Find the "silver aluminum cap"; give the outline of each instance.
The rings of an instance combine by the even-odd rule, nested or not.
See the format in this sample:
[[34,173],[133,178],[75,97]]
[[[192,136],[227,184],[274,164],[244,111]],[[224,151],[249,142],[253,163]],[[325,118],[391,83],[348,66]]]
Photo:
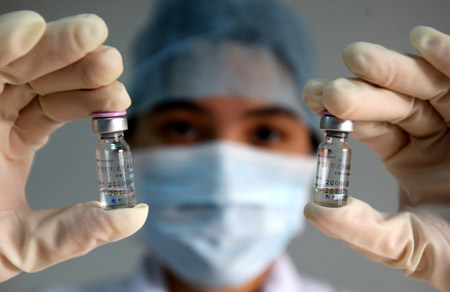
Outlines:
[[321,117],[320,122],[320,129],[327,131],[347,132],[348,133],[353,132],[353,121],[351,120],[343,120],[333,116],[326,115]]
[[94,132],[99,133],[109,133],[123,131],[128,129],[127,119],[126,116],[120,116],[118,117],[96,118],[92,118],[92,127]]

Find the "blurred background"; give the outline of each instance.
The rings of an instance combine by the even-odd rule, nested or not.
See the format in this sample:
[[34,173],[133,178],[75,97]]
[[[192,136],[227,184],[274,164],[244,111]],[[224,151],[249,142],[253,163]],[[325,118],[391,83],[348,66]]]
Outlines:
[[[367,41],[377,43],[402,52],[415,53],[408,41],[408,33],[415,25],[428,25],[450,35],[450,23],[447,15],[450,10],[450,0],[398,0],[394,1],[386,0],[371,1],[367,0],[350,0],[346,1],[320,0],[312,1],[284,0],[302,14],[311,31],[315,44],[319,77],[332,79],[350,75],[341,61],[341,53],[348,44],[355,41]],[[95,160],[96,135],[92,133],[89,120],[68,123],[53,135],[47,145],[37,153],[27,187],[28,200],[33,209],[55,208],[71,205],[81,201],[98,200],[97,179]],[[368,260],[337,240],[326,237],[308,223],[305,232],[291,244],[289,251],[302,274],[329,282],[338,287],[364,292],[393,291],[423,292],[437,291],[423,282],[405,278],[400,270],[394,270]],[[0,14],[16,10],[28,9],[36,11],[49,21],[80,13],[95,13],[104,19],[110,31],[106,44],[116,47],[122,53],[125,69],[119,81],[128,84],[131,73],[131,43],[136,33],[146,20],[153,1],[86,0],[70,1],[48,0],[16,0],[0,3]],[[123,277],[136,271],[143,253],[143,248],[132,238],[98,248],[86,256],[62,263],[41,272],[32,274],[24,273],[10,280],[0,284],[0,291],[23,291],[62,284],[74,285]],[[397,208],[397,185],[374,155],[357,142],[350,141],[354,150],[350,194],[385,212],[395,212]]]

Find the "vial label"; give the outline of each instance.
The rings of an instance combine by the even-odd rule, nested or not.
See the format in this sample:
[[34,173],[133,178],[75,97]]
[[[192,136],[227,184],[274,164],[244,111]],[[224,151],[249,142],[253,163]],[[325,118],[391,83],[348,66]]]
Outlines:
[[348,191],[350,171],[350,153],[345,148],[339,154],[338,151],[333,151],[327,148],[319,148],[317,170],[315,179],[314,200],[317,204],[328,206],[340,206],[344,205],[348,195]]
[[101,203],[104,208],[112,208],[123,205],[135,205],[136,198],[134,189],[123,190],[117,191],[112,191],[107,189],[103,189],[102,191],[101,189],[101,195],[100,199]]
[[100,193],[100,200],[103,208],[107,209],[111,209],[127,207],[133,207],[136,203],[136,198],[134,184],[134,179],[130,154],[126,151],[119,151],[112,155],[105,155],[108,156],[114,156],[102,159],[97,159],[99,177]]

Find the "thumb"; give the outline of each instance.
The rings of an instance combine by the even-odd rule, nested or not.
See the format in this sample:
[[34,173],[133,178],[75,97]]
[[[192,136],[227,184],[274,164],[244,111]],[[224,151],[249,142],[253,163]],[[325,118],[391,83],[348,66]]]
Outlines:
[[374,261],[396,268],[404,269],[405,276],[417,279],[425,280],[438,289],[447,291],[450,286],[450,278],[448,277],[450,269],[450,256],[448,252],[449,240],[448,236],[449,224],[439,214],[448,214],[448,208],[433,205],[410,208],[410,211],[403,211],[396,214],[384,214],[377,211],[364,202],[350,197],[347,205],[340,208],[330,208],[320,206],[310,203],[305,206],[304,213],[308,220],[324,233],[330,236],[344,241],[352,248]]
[[148,206],[143,203],[132,208],[128,208],[112,210],[102,210],[99,202],[85,202],[66,208],[20,212],[15,211],[8,214],[2,213],[0,223],[2,233],[0,244],[1,259],[0,264],[0,282],[7,279],[22,271],[35,272],[65,260],[83,255],[100,245],[122,239],[131,235],[141,228],[146,220],[148,212]]
[[353,198],[349,198],[348,204],[340,208],[329,208],[320,206],[310,203],[305,206],[304,213],[307,219],[320,230],[329,236],[342,240],[354,249],[360,252],[372,260],[397,268],[401,268],[412,271],[416,269],[420,259],[419,252],[421,247],[414,244],[414,235],[424,227],[422,225],[412,213],[404,212],[393,215],[380,213],[364,202]]

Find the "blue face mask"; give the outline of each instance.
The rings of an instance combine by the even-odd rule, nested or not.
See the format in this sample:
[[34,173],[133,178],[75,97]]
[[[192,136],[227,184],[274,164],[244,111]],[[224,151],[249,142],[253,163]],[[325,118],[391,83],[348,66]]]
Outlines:
[[165,148],[155,150],[135,151],[133,156],[137,190],[141,201],[148,203],[150,209],[148,219],[140,234],[155,252],[156,256],[173,272],[188,283],[201,288],[232,288],[245,284],[265,271],[270,265],[285,249],[292,238],[303,226],[301,211],[309,196],[315,165],[314,158],[282,154],[229,142],[215,142],[198,146]]

